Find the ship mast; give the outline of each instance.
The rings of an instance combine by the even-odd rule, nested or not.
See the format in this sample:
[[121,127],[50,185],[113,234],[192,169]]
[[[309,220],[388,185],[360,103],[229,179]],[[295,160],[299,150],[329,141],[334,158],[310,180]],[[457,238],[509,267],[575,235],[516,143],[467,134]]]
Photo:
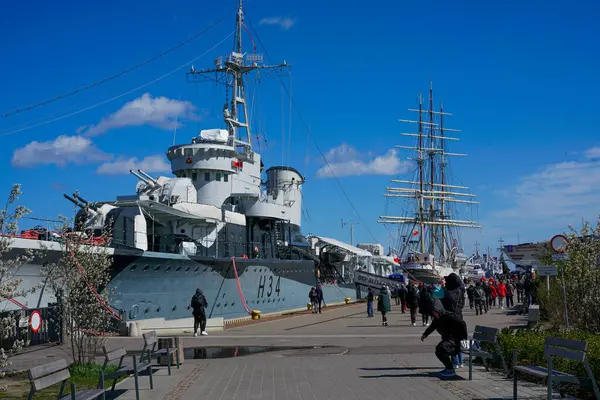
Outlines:
[[[240,158],[252,159],[251,130],[245,93],[245,85],[244,76],[250,72],[263,69],[281,69],[289,66],[285,61],[278,65],[262,65],[263,59],[262,54],[253,53],[249,54],[243,52],[242,35],[244,26],[244,16],[242,4],[242,0],[240,0],[236,20],[236,25],[233,51],[228,55],[223,64],[223,57],[218,57],[214,62],[216,68],[195,70],[193,66],[186,76],[194,82],[213,81],[226,86],[226,98],[223,110],[223,118],[229,132],[228,145],[234,147]],[[226,101],[231,94],[231,101]]]
[[[447,261],[456,253],[452,247],[457,240],[452,233],[454,228],[480,228],[475,221],[459,219],[452,219],[452,213],[449,209],[448,204],[479,204],[472,200],[476,195],[464,192],[468,187],[448,184],[446,170],[447,156],[466,156],[466,154],[452,153],[446,151],[446,140],[458,141],[460,139],[446,136],[445,132],[461,132],[456,129],[445,128],[443,124],[443,117],[453,115],[443,111],[443,104],[438,112],[434,110],[433,90],[430,82],[428,110],[423,110],[423,97],[419,96],[419,109],[409,109],[409,111],[418,113],[418,120],[399,120],[403,122],[417,125],[417,133],[408,133],[402,132],[401,135],[418,138],[417,147],[396,145],[397,148],[415,150],[417,157],[412,159],[417,162],[418,172],[418,181],[394,179],[390,182],[406,185],[410,187],[387,187],[385,197],[416,199],[416,213],[412,216],[380,216],[379,223],[388,224],[399,224],[411,226],[420,226],[420,249],[422,254],[426,250],[437,258]],[[428,113],[428,121],[423,121],[423,113]],[[425,128],[427,132],[427,147],[425,147]]]

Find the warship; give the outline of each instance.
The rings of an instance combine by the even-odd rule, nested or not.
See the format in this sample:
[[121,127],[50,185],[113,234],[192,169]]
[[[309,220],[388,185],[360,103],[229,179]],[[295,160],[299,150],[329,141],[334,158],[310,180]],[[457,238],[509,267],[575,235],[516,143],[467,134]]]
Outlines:
[[[430,284],[438,282],[444,277],[454,272],[461,276],[461,270],[467,260],[461,247],[459,228],[481,228],[474,220],[458,219],[458,205],[469,206],[479,203],[474,201],[475,195],[467,192],[469,187],[451,184],[448,171],[450,157],[467,155],[447,151],[447,142],[460,140],[458,138],[447,136],[447,132],[461,132],[456,129],[451,129],[444,126],[444,117],[453,115],[444,111],[442,103],[438,112],[434,109],[433,88],[430,82],[428,109],[424,108],[422,94],[418,98],[418,108],[408,110],[417,113],[417,120],[400,119],[400,122],[416,125],[417,132],[404,132],[400,135],[416,138],[416,144],[412,146],[397,145],[396,148],[412,150],[416,155],[411,160],[415,162],[415,166],[408,180],[392,179],[391,183],[403,185],[405,187],[387,187],[384,195],[390,200],[402,199],[409,203],[402,208],[404,212],[401,216],[388,215],[380,216],[377,223],[388,224],[400,224],[395,257],[401,265],[401,271],[406,271],[411,279]],[[390,204],[386,204],[386,210],[390,208]]]
[[[253,149],[245,80],[247,74],[267,69],[276,70],[288,67],[288,63],[265,65],[260,54],[243,52],[242,33],[245,27],[241,0],[236,17],[235,39],[232,52],[215,60],[214,68],[196,70],[193,66],[187,74],[188,79],[195,82],[207,77],[220,83],[226,90],[223,120],[225,129],[218,128],[201,130],[189,143],[171,146],[166,153],[174,177],[152,176],[139,169],[129,171],[138,180],[135,195],[118,196],[114,201],[90,202],[77,193],[63,196],[78,207],[73,230],[92,239],[107,231],[112,233],[108,250],[113,260],[109,289],[115,290],[110,305],[129,321],[164,321],[190,318],[190,297],[200,287],[208,300],[207,317],[230,319],[248,316],[254,309],[266,313],[306,308],[310,288],[321,284],[326,304],[340,303],[361,295],[354,281],[355,271],[384,276],[392,271],[372,267],[372,254],[363,249],[321,236],[304,236],[301,229],[304,176],[295,168],[287,166],[273,166],[265,170],[261,155]],[[60,258],[61,245],[46,233],[34,234],[30,233],[13,238],[9,258],[29,249],[44,248],[48,259],[34,261],[21,267],[17,275],[25,290],[44,282],[40,273],[41,263]],[[54,294],[42,291],[5,302],[5,308],[18,307],[40,308],[55,300]]]

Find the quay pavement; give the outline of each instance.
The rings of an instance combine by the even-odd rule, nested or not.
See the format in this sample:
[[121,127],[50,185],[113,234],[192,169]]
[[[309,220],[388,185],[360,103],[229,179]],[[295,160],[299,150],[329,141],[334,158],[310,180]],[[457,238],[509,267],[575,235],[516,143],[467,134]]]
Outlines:
[[[145,400],[244,399],[301,400],[316,399],[395,399],[433,400],[444,399],[512,399],[512,381],[504,378],[500,372],[486,372],[482,366],[473,366],[473,381],[468,381],[468,366],[457,370],[457,378],[442,378],[439,374],[443,367],[434,355],[434,349],[440,339],[436,331],[421,343],[420,338],[424,330],[419,316],[416,327],[411,326],[409,313],[401,314],[397,305],[388,317],[389,326],[382,328],[380,316],[376,313],[374,318],[367,318],[364,303],[326,310],[321,314],[308,314],[270,321],[266,320],[232,328],[202,337],[181,336],[186,360],[179,371],[173,367],[173,376],[167,376],[166,367],[160,367],[154,375],[155,390],[150,390],[146,378],[140,378],[141,398]],[[526,316],[511,315],[505,310],[493,309],[487,314],[478,317],[467,307],[463,312],[471,334],[475,324],[496,327],[526,325]],[[61,346],[30,352],[13,358],[13,368],[27,368],[35,364],[46,363],[67,354]],[[545,386],[519,381],[519,399],[546,399]],[[142,350],[143,342],[141,338],[111,337],[106,345],[110,349],[121,347],[133,352]],[[117,398],[121,400],[135,399],[132,378],[117,385],[121,393]]]

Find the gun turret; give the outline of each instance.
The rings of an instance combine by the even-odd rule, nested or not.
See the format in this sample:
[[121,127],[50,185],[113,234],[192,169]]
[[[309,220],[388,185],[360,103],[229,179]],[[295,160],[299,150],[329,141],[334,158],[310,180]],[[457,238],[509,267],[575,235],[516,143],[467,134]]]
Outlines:
[[137,169],[138,173],[147,178],[155,185],[158,185],[158,181],[140,169]]
[[129,172],[140,180],[148,185],[150,185],[150,181],[147,179],[143,177],[137,173],[130,169]]
[[63,195],[66,199],[70,201],[77,206],[83,209],[85,209],[85,205],[82,204],[78,201],[70,196],[66,194],[63,194]]
[[75,199],[76,199],[80,201],[87,207],[88,207],[95,211],[98,211],[98,207],[94,204],[87,201],[76,193],[73,193],[74,200]]
[[94,216],[97,212],[97,207],[86,202],[81,202],[77,200],[84,200],[75,194],[74,193],[75,198],[72,197],[66,194],[63,194],[64,197],[83,210],[89,213],[90,211]]

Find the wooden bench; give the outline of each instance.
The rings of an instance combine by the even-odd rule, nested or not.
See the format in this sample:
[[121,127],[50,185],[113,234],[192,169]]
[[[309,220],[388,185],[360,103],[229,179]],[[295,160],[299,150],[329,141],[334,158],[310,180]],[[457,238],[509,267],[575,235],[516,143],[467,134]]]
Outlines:
[[[480,357],[486,370],[489,371],[488,360],[500,359],[503,365],[504,372],[507,377],[509,377],[509,370],[498,341],[499,330],[500,329],[476,325],[472,337],[469,341],[469,349],[461,350],[462,354],[468,354],[469,358],[468,360],[469,366],[469,380],[472,380],[472,363],[475,358]],[[478,342],[479,344],[488,343],[496,349],[496,354],[491,353],[479,348],[474,351],[473,346],[474,342]]]
[[71,393],[68,395],[64,395],[65,387],[68,381],[71,377],[68,364],[64,358],[44,365],[34,367],[28,370],[28,376],[30,381],[31,387],[29,394],[28,399],[32,400],[37,392],[56,384],[61,383],[58,396],[58,400],[91,400],[100,397],[104,398],[105,391],[104,386],[103,372],[99,371],[99,388],[92,390],[77,392],[75,383],[70,382],[70,387]]
[[[118,378],[132,374],[134,375],[134,380],[136,399],[139,400],[139,373],[145,370],[148,371],[149,377],[150,389],[153,389],[153,381],[151,363],[138,362],[136,357],[132,354],[132,365],[123,365],[123,361],[127,354],[124,348],[122,348],[109,352],[104,345],[103,349],[105,360],[102,368],[102,372],[105,379],[114,379],[111,390],[114,391],[116,384]],[[116,371],[108,374],[106,372],[107,367],[111,364],[116,364],[112,361],[118,360],[119,360]]]
[[[517,361],[518,349],[514,350],[513,357],[513,399],[517,399],[517,372],[524,373],[538,377],[547,379],[547,398],[552,400],[553,382],[557,384],[561,397],[565,397],[564,391],[561,387],[561,383],[571,383],[577,385],[581,388],[593,390],[596,399],[600,399],[600,391],[596,382],[592,371],[586,358],[587,342],[572,340],[550,337],[546,337],[545,342],[544,351],[547,361],[547,366],[521,366],[517,365]],[[553,357],[557,357],[579,362],[583,363],[587,376],[585,377],[580,377],[569,374],[553,369]]]
[[168,370],[168,374],[171,375],[171,354],[175,352],[176,364],[177,369],[181,368],[180,367],[180,363],[179,352],[177,348],[173,348],[169,347],[161,349],[157,349],[156,347],[158,344],[158,338],[155,330],[150,332],[143,334],[144,346],[142,350],[142,354],[140,358],[140,362],[147,362],[151,363],[154,357],[166,356],[168,361],[167,364]]

